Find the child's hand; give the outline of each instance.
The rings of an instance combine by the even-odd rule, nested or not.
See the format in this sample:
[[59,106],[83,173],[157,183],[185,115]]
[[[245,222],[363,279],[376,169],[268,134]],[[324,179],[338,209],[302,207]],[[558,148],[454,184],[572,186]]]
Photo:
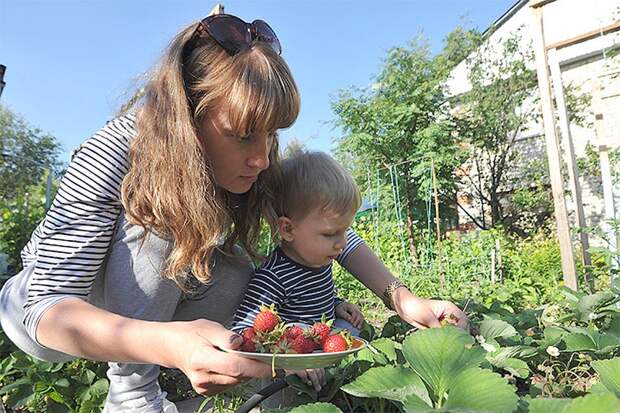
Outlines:
[[337,318],[341,318],[348,322],[356,328],[361,329],[364,319],[363,315],[357,306],[351,303],[345,301],[337,305],[335,309],[335,313]]
[[289,370],[285,370],[286,375],[292,374],[296,374],[305,384],[310,385],[314,388],[317,392],[321,390],[322,386],[326,385],[325,370],[322,368],[318,369],[314,369],[296,370],[295,371]]

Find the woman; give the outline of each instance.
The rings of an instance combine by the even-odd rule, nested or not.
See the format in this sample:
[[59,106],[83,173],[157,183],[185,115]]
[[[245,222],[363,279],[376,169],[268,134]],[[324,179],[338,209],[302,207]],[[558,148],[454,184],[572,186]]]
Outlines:
[[[160,366],[179,368],[186,374],[195,390],[204,395],[214,394],[251,378],[269,376],[269,366],[221,352],[220,348],[239,348],[242,338],[227,329],[253,270],[250,257],[254,257],[262,217],[272,224],[270,181],[278,166],[277,130],[291,126],[299,111],[299,94],[287,65],[280,56],[281,48],[276,35],[265,22],[257,20],[249,24],[232,15],[218,14],[186,27],[174,38],[146,86],[144,98],[135,104],[135,113],[116,118],[81,146],[72,160],[52,206],[22,254],[25,269],[6,283],[0,296],[1,327],[20,348],[39,359],[61,361],[77,357],[109,361],[110,388],[105,411],[161,412],[166,401],[157,382]],[[347,269],[394,308],[404,320],[421,327],[438,327],[440,315],[454,314],[465,327],[467,319],[453,303],[418,299],[399,283],[366,245],[361,245],[345,262]]]

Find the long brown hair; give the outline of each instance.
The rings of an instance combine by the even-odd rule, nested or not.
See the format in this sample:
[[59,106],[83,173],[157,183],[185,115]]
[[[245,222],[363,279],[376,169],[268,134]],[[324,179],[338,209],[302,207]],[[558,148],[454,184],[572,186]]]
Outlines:
[[299,94],[289,69],[283,59],[268,46],[257,42],[252,48],[231,56],[204,32],[192,50],[184,50],[197,29],[195,24],[184,29],[172,40],[159,65],[151,74],[142,98],[133,104],[138,107],[136,124],[137,134],[131,143],[129,152],[130,166],[122,185],[122,200],[128,220],[173,241],[172,249],[168,255],[163,276],[174,280],[182,289],[186,289],[188,272],[201,282],[210,280],[209,260],[215,248],[224,240],[224,250],[228,252],[234,243],[240,243],[252,257],[257,257],[256,249],[262,217],[271,225],[275,222],[273,184],[279,168],[277,137],[269,155],[270,167],[261,173],[250,191],[242,195],[233,195],[216,187],[211,166],[201,150],[195,127],[210,109],[227,107],[232,129],[240,136],[247,136],[256,131],[276,132],[293,124],[299,112]]

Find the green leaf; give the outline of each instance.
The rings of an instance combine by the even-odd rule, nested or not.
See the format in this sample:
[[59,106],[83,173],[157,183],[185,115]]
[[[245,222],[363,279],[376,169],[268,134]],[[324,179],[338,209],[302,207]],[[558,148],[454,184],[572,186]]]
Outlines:
[[486,355],[487,360],[494,365],[498,365],[504,362],[505,360],[513,358],[526,359],[531,358],[538,354],[538,350],[536,347],[524,346],[512,346],[510,347],[503,347],[497,350],[496,352]]
[[97,396],[102,396],[108,393],[109,383],[106,378],[102,378],[98,380],[90,387],[90,388],[88,392],[92,395],[96,397]]
[[365,372],[350,383],[340,388],[345,392],[358,397],[365,397],[369,398],[378,397],[393,400],[402,401],[406,399],[409,395],[413,394],[430,405],[430,400],[425,386],[420,377],[411,370],[404,367],[398,367],[384,366],[372,368]]
[[517,335],[518,333],[514,327],[505,321],[487,318],[485,318],[480,325],[480,333],[486,340],[493,339],[500,337],[511,337]]
[[562,413],[565,408],[571,401],[571,399],[534,399],[530,400],[527,400],[528,404],[528,413]]
[[13,408],[17,406],[24,406],[29,400],[33,398],[35,394],[33,390],[32,386],[26,385],[21,386],[17,387],[17,391],[10,394],[8,398],[6,399],[6,403],[9,407]]
[[411,394],[403,401],[403,405],[404,409],[407,413],[422,413],[435,412],[436,410],[428,404],[428,403],[421,399],[415,394]]
[[47,394],[47,396],[52,400],[60,404],[67,404],[67,403],[63,396],[59,393],[55,391],[53,391]]
[[563,329],[558,327],[546,327],[543,333],[544,339],[539,342],[540,347],[556,346],[560,341],[562,337],[567,331]]
[[444,406],[449,411],[460,409],[468,410],[480,413],[511,413],[516,409],[518,401],[518,397],[515,392],[515,388],[499,375],[488,370],[482,369],[476,367],[462,371],[454,380],[448,392],[448,398]]
[[403,344],[403,354],[416,373],[428,384],[436,399],[442,397],[449,387],[450,383],[458,373],[466,369],[479,366],[485,356],[485,350],[478,347],[472,348],[473,338],[459,328],[448,326],[441,328],[435,328],[418,331],[406,338]]
[[57,380],[55,384],[56,386],[64,388],[68,388],[70,385],[70,384],[69,380],[65,378],[60,378],[62,379]]
[[[306,394],[310,399],[309,401],[317,400],[318,395],[316,390],[311,386],[302,381],[302,380],[299,376],[291,374],[286,377],[286,380],[290,387],[291,387],[296,391],[300,393]],[[298,394],[299,396],[302,394]]]
[[585,334],[579,333],[567,333],[562,337],[566,345],[566,351],[594,351],[598,349],[591,337]]
[[46,406],[46,413],[67,413],[68,411],[67,407],[65,405],[52,402]]
[[97,404],[90,400],[86,400],[80,407],[78,413],[90,413],[99,412],[100,410]]
[[591,394],[584,397],[575,399],[566,407],[562,413],[580,413],[593,412],[600,413],[598,412],[613,413],[620,413],[620,399],[610,393],[608,394]]
[[620,338],[617,337],[611,334],[601,333],[591,328],[584,328],[572,327],[570,333],[566,333],[563,337],[567,351],[595,351],[600,354],[610,353],[618,347],[620,347]]
[[6,394],[12,390],[21,386],[30,387],[30,381],[27,377],[23,377],[7,385],[0,388],[0,395]]
[[595,371],[599,374],[600,380],[605,387],[613,394],[620,398],[620,357],[615,357],[614,359],[594,361],[591,364]]
[[397,343],[391,339],[385,338],[380,338],[375,340],[370,343],[374,348],[378,350],[386,356],[388,360],[394,362],[397,358],[396,349]]
[[307,404],[293,408],[289,413],[343,413],[340,409],[333,404],[320,402],[320,403]]
[[505,370],[517,377],[523,378],[527,378],[530,373],[529,367],[525,361],[513,358],[508,358],[497,364],[493,364],[494,366]]
[[606,332],[615,336],[620,337],[620,313],[614,315]]
[[611,292],[599,292],[599,293],[588,295],[579,299],[576,307],[580,321],[586,322],[596,317],[596,313],[599,308],[607,305],[617,299],[617,296]]

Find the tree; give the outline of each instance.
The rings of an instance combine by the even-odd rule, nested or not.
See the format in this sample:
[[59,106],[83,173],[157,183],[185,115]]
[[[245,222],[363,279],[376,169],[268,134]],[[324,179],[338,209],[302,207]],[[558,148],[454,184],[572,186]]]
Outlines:
[[[60,146],[54,137],[30,126],[24,119],[18,116],[0,104],[0,252],[8,254],[9,274],[17,272],[21,267],[20,252],[28,241],[33,231],[45,214],[46,180],[51,169],[57,175],[61,166],[58,157]],[[54,180],[53,193],[58,185]]]
[[[544,142],[518,140],[531,123],[540,119],[536,74],[533,68],[533,51],[530,45],[523,42],[518,31],[498,45],[485,41],[467,59],[468,77],[471,87],[469,91],[451,100],[454,129],[460,142],[468,153],[468,160],[458,171],[458,176],[461,181],[461,196],[475,200],[479,213],[473,214],[459,204],[461,208],[478,227],[486,229],[499,225],[525,236],[525,232],[520,223],[525,215],[535,210],[533,226],[538,226],[553,213],[546,163],[540,158],[544,152]],[[576,96],[571,85],[566,88],[567,104],[574,120],[579,123],[581,110],[587,105],[587,96]],[[536,148],[538,142],[541,146]]]
[[28,187],[39,183],[49,168],[58,174],[62,165],[58,159],[60,149],[60,145],[54,137],[30,126],[23,118],[15,114],[4,106],[0,104],[0,183],[0,202],[4,202],[17,197]]
[[440,188],[451,193],[453,171],[462,161],[461,152],[450,129],[449,118],[445,110],[446,102],[444,83],[449,72],[475,45],[478,37],[475,32],[458,29],[446,38],[446,47],[440,55],[432,56],[424,39],[416,38],[406,47],[398,47],[390,50],[375,84],[365,89],[343,90],[331,106],[338,117],[337,124],[344,130],[344,136],[337,139],[336,155],[353,173],[359,182],[364,182],[369,173],[378,174],[383,182],[392,182],[398,185],[404,218],[412,256],[416,256],[414,222],[425,220],[425,204],[431,184],[430,165],[434,161]]

